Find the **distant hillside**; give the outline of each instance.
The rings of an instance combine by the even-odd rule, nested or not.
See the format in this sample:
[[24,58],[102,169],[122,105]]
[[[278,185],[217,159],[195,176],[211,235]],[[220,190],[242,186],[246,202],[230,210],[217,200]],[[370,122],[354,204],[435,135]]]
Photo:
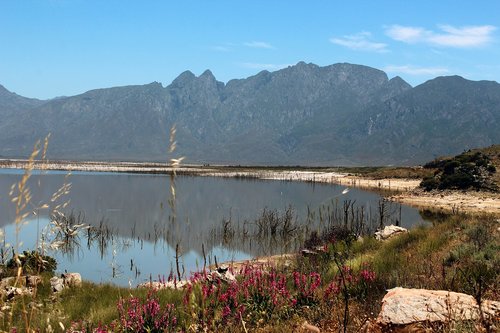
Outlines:
[[27,156],[35,140],[52,132],[49,153],[50,158],[118,160],[165,160],[170,126],[177,124],[178,155],[184,155],[190,163],[246,164],[255,165],[367,165],[423,163],[438,156],[454,154],[470,148],[500,143],[500,85],[495,82],[476,82],[457,77],[440,77],[413,88],[398,76],[390,80],[384,72],[370,67],[343,63],[322,67],[301,62],[296,65],[274,72],[263,71],[246,79],[232,80],[225,84],[216,80],[209,70],[197,77],[187,70],[166,87],[158,83],[93,90],[80,95],[44,101],[23,98],[0,88],[0,155],[7,157]]
[[16,94],[7,90],[4,86],[0,85],[0,109],[2,112],[13,112],[20,111],[32,108],[40,105],[44,103],[44,102],[40,100],[23,97]]

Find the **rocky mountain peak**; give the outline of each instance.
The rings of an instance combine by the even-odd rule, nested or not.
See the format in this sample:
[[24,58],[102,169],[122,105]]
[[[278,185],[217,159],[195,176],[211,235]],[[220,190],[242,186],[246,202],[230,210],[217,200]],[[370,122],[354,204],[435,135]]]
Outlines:
[[412,88],[413,87],[399,76],[396,76],[389,80],[389,84],[393,87],[398,88],[402,91],[404,91],[408,90]]
[[216,81],[216,79],[212,72],[208,69],[204,71],[199,77],[201,79],[213,81]]
[[190,83],[196,79],[196,77],[191,71],[187,70],[182,73],[175,79],[174,79],[170,85],[172,87],[181,87],[185,86]]

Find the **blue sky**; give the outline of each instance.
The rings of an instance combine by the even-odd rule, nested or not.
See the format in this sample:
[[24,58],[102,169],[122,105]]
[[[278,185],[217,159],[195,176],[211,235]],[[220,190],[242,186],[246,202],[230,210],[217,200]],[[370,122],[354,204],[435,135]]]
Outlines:
[[251,76],[264,69],[272,71],[303,61],[323,66],[343,62],[367,65],[386,71],[389,77],[399,75],[414,86],[440,75],[460,75],[473,80],[500,80],[500,0],[467,1],[428,0],[372,1],[331,1],[255,0],[194,1],[32,0],[0,0],[0,83],[10,90],[27,97],[45,98],[82,93],[90,89],[133,84],[144,84],[159,80],[165,87],[183,71],[190,70],[197,75],[209,68],[220,81]]

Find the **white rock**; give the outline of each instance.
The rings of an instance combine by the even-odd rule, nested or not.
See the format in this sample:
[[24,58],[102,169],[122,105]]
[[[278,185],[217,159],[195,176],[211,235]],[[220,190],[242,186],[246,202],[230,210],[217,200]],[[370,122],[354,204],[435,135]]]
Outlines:
[[301,254],[305,257],[317,256],[318,254],[319,253],[313,250],[307,249],[302,249],[301,252]]
[[306,322],[305,321],[302,325],[302,327],[305,331],[310,332],[316,333],[320,333],[320,329],[317,327]]
[[138,285],[137,288],[150,288],[158,290],[163,289],[181,289],[185,287],[189,282],[185,280],[175,281],[177,282],[171,281],[163,282],[155,281],[145,282]]
[[21,295],[28,295],[32,294],[32,292],[31,288],[9,286],[5,288],[5,295],[7,299],[11,299],[16,296]]
[[207,274],[207,280],[209,281],[218,280],[229,283],[234,282],[236,281],[236,277],[230,271],[228,266],[223,265],[212,271]]
[[65,286],[64,281],[64,279],[55,276],[50,279],[50,281],[51,287],[53,292],[59,292],[63,290]]
[[36,275],[28,275],[24,277],[25,279],[26,286],[31,287],[35,287],[39,284],[42,283],[42,279],[40,276]]
[[61,276],[64,282],[64,285],[67,286],[80,286],[82,283],[82,279],[80,273],[65,273],[61,275]]
[[395,235],[408,232],[409,231],[405,228],[393,225],[388,225],[390,226],[387,226],[382,230],[375,232],[375,238],[378,240],[385,240]]
[[17,277],[5,277],[7,278],[3,278],[0,282],[0,288],[2,288],[3,289],[8,287],[14,285],[16,278]]
[[[377,323],[384,325],[405,325],[424,321],[433,322],[444,322],[460,320],[476,320],[480,318],[479,307],[472,296],[465,294],[440,290],[413,289],[409,289],[397,287],[389,290],[382,300],[382,308],[377,319]],[[482,304],[483,315],[488,318],[493,318],[500,315],[500,302],[484,300]]]

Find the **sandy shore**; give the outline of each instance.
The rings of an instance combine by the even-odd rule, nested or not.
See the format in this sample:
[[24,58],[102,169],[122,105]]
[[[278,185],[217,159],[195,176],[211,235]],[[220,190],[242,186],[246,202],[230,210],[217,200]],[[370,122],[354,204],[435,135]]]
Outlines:
[[[377,190],[385,190],[399,192],[388,197],[392,200],[419,208],[428,208],[441,209],[447,211],[479,212],[492,213],[500,215],[500,194],[496,193],[448,191],[447,192],[431,193],[418,190],[420,179],[408,179],[398,178],[376,179],[344,173],[325,171],[295,170],[281,170],[265,168],[239,168],[219,166],[209,167],[194,165],[184,165],[175,169],[178,174],[184,175],[259,179],[268,180],[280,180],[338,184],[343,186]],[[166,174],[172,173],[174,169],[166,163],[107,162],[90,162],[56,161],[52,162],[35,162],[35,169],[74,171],[99,172],[120,172]],[[25,160],[0,160],[0,168],[10,168],[25,169],[27,164]]]
[[414,192],[403,193],[391,196],[390,199],[401,203],[421,208],[431,208],[453,212],[491,213],[495,214],[500,216],[500,194],[480,192],[468,192],[450,191],[442,193],[428,193],[421,191],[412,191]]

